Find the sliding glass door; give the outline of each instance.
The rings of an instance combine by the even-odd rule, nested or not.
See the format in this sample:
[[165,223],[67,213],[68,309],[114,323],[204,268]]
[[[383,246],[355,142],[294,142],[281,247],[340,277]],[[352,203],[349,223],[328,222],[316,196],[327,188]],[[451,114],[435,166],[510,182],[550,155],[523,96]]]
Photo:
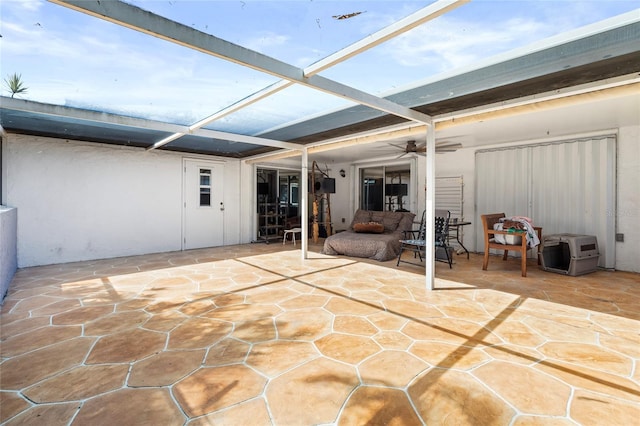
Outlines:
[[378,167],[376,168],[364,168],[360,170],[360,208],[366,210],[382,211],[384,206],[384,195],[383,191],[384,171],[384,167]]
[[400,163],[402,164],[366,166],[359,168],[359,182],[358,186],[359,198],[359,208],[367,210],[380,211],[410,211],[412,203],[413,185],[411,177],[412,163]]

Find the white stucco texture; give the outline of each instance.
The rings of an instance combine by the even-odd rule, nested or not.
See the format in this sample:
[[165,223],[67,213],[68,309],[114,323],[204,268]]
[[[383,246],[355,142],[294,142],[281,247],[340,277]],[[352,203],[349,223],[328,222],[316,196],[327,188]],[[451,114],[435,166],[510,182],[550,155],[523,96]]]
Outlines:
[[5,143],[6,199],[14,206],[18,207],[18,262],[20,267],[175,250],[181,249],[181,157],[146,151],[140,149],[106,146],[97,144],[12,135]]

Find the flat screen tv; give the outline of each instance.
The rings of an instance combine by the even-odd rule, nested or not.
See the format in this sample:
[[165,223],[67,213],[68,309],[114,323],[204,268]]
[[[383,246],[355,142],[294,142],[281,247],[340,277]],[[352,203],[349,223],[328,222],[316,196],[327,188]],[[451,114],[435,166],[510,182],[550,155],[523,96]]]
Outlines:
[[[315,193],[319,194],[330,193],[335,193],[335,178],[322,178],[315,181],[314,189],[315,187]],[[309,192],[312,192],[311,185],[311,180],[309,180],[308,183]]]
[[335,179],[333,178],[325,178],[323,179],[322,180],[322,192],[327,193],[335,193]]
[[408,193],[408,185],[406,184],[385,184],[385,192],[386,196],[406,196]]

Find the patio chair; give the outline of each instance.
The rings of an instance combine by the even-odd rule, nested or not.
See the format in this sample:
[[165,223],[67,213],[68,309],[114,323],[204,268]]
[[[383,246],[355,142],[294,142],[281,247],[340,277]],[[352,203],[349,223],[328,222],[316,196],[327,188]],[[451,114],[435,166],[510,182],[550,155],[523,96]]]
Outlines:
[[[517,232],[501,230],[494,230],[494,224],[498,223],[501,219],[506,217],[504,213],[491,214],[481,215],[484,233],[484,259],[482,269],[487,270],[489,259],[489,250],[494,249],[503,251],[503,260],[507,261],[508,252],[513,251],[520,252],[521,258],[521,273],[522,277],[526,277],[527,267],[527,250],[529,249],[525,235],[525,231]],[[520,236],[519,241],[515,240],[516,244],[504,244],[495,240],[495,235],[501,235]],[[541,227],[534,227],[540,236],[541,231]]]
[[[403,231],[405,238],[405,239],[409,239],[405,237],[411,236],[410,240],[411,239],[420,239],[420,235],[422,235],[422,239],[424,239],[424,235],[425,231],[423,226],[425,222],[425,218],[426,212],[425,210],[422,215],[421,220],[417,229],[413,229],[408,231]],[[414,226],[416,223],[418,222],[414,222]]]
[[414,254],[414,258],[419,257],[421,263],[426,243],[425,238],[425,219],[426,211],[423,213],[419,228],[416,230],[404,231],[404,239],[400,241],[401,245],[396,266],[399,266],[400,262],[414,264],[416,263],[405,260],[402,260],[402,253],[405,251],[412,251]]
[[[422,263],[426,244],[425,236],[426,230],[425,212],[423,212],[419,230],[405,231],[405,239],[401,240],[401,246],[396,267],[400,262],[417,264],[413,262],[401,259],[404,251],[413,251],[414,257],[418,257]],[[448,224],[450,212],[446,210],[436,210],[435,215],[435,246],[443,248],[446,254],[448,264],[452,269],[452,259],[446,242],[448,234]]]
[[[435,227],[434,232],[435,248],[442,248],[446,256],[446,261],[449,265],[450,269],[452,269],[452,254],[447,243],[449,236],[449,229],[450,211],[446,210],[437,210],[435,212]],[[436,256],[436,260],[440,260]]]

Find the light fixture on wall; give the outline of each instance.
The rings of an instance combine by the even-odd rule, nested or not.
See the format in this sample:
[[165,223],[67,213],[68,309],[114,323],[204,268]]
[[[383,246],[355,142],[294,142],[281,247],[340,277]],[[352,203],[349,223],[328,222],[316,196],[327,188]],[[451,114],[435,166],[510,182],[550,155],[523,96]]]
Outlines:
[[341,169],[339,172],[340,176],[344,178],[346,175],[346,173],[344,169]]

